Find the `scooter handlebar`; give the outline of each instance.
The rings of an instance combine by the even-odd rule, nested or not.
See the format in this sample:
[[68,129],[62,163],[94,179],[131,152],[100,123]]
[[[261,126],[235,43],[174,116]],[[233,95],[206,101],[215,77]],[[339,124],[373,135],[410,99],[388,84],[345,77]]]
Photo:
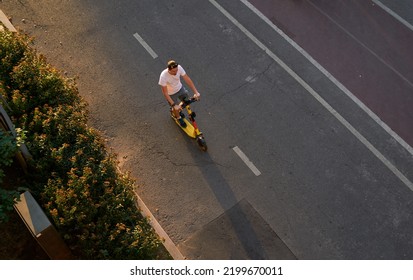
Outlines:
[[195,101],[199,101],[196,98],[192,97],[190,99],[186,99],[182,100],[182,102],[180,104],[181,108],[184,108],[192,103],[197,102]]

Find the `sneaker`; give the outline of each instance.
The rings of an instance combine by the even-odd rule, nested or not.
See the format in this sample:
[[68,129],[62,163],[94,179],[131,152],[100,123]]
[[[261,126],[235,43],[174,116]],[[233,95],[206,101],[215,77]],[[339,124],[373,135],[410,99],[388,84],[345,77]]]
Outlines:
[[179,118],[178,120],[180,125],[182,126],[180,127],[186,128],[187,125],[186,124],[183,118]]

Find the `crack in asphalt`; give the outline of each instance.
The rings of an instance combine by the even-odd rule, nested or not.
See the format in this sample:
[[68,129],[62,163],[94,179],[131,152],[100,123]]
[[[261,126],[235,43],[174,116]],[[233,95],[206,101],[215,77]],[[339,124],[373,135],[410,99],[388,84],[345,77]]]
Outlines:
[[[246,80],[241,84],[235,88],[228,91],[219,96],[216,100],[211,103],[213,104],[208,107],[212,107],[214,106],[218,103],[224,98],[228,95],[235,92],[249,84],[253,83],[254,82],[258,79],[266,74],[272,65],[276,64],[275,63],[274,61],[271,61],[266,68],[259,72],[253,75],[248,81]],[[266,76],[266,77],[270,78],[267,76]]]

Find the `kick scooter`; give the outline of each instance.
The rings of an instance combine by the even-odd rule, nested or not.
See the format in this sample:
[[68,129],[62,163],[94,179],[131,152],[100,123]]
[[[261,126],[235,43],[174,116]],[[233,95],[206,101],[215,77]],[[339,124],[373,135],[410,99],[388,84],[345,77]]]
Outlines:
[[[172,118],[177,124],[186,134],[192,138],[196,139],[196,141],[198,145],[203,151],[207,151],[207,145],[202,133],[199,129],[195,121],[196,113],[191,110],[190,105],[192,103],[196,101],[198,101],[194,98],[190,98],[184,97],[180,103],[179,104],[179,105],[181,109],[180,114],[181,118],[185,121],[186,127],[181,126],[178,120],[174,115],[171,108],[171,116]],[[183,114],[183,109],[186,109],[188,115],[188,119],[186,118],[184,112]]]

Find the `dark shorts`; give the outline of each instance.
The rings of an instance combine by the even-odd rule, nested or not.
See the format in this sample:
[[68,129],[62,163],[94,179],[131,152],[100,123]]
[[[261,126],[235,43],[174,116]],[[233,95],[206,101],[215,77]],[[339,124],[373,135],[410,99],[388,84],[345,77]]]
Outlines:
[[175,104],[179,104],[186,96],[188,99],[188,91],[183,85],[180,90],[176,93],[170,96],[174,102]]

